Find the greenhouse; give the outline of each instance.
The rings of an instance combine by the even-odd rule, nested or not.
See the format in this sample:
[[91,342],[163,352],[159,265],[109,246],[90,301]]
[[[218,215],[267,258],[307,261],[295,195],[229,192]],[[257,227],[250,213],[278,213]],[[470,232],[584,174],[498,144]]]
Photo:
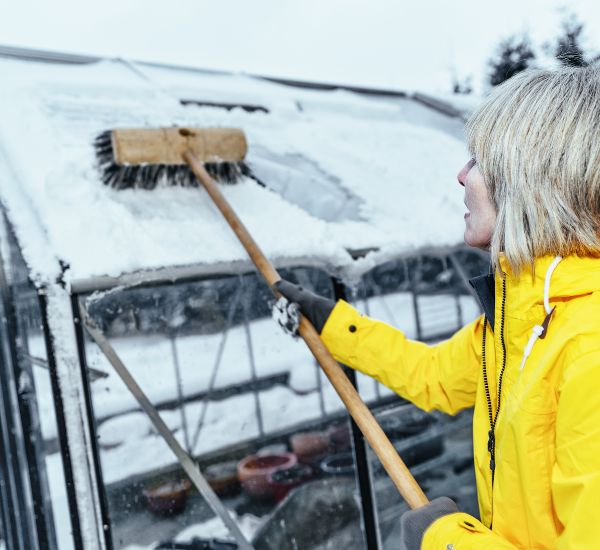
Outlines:
[[[2,52],[0,94],[0,206],[1,370],[4,383],[0,386],[0,528],[6,549],[115,550],[254,548],[258,550],[393,549],[401,514],[407,507],[303,342],[286,335],[270,316],[273,296],[202,189],[160,186],[152,190],[114,190],[101,183],[93,143],[96,136],[110,128],[189,126],[242,128],[248,138],[251,176],[222,190],[283,277],[326,296],[345,299],[365,313],[401,328],[410,337],[427,342],[442,341],[480,313],[467,280],[489,269],[486,254],[461,246],[463,204],[454,175],[465,159],[460,111],[421,95],[321,87],[112,59],[98,60]],[[349,377],[428,496],[450,495],[464,512],[477,514],[469,410],[454,417],[420,411],[375,381],[346,368]],[[180,445],[196,464],[210,491],[202,491],[185,475],[180,462],[107,357],[90,336],[90,322],[103,334]]]

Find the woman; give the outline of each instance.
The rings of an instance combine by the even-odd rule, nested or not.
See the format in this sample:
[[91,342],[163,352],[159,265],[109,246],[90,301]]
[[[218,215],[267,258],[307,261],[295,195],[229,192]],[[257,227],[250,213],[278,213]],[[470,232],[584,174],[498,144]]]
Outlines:
[[474,458],[481,521],[458,511],[451,499],[440,499],[403,515],[403,547],[435,549],[502,548],[600,548],[600,70],[593,67],[523,72],[497,88],[471,118],[467,126],[468,143],[473,159],[457,174],[465,195],[465,243],[490,250],[494,274],[472,281],[486,313],[444,342],[433,346],[407,340],[401,331],[363,316],[343,300],[335,304],[282,280],[276,289],[299,306],[320,332],[323,340],[337,360],[371,376],[425,410],[435,409],[451,414],[474,406],[473,432]]

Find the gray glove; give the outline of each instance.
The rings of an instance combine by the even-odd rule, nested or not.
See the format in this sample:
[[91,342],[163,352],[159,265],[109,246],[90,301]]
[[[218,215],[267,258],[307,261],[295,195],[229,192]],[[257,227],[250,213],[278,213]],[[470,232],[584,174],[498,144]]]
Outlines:
[[459,512],[458,508],[455,502],[447,497],[439,497],[423,507],[405,512],[401,517],[401,550],[419,550],[421,547],[423,536],[428,527],[435,521],[443,516]]
[[291,302],[296,303],[300,306],[301,313],[311,322],[319,334],[320,334],[328,318],[336,303],[332,300],[322,297],[304,289],[300,286],[282,279],[278,281],[273,285],[276,290]]

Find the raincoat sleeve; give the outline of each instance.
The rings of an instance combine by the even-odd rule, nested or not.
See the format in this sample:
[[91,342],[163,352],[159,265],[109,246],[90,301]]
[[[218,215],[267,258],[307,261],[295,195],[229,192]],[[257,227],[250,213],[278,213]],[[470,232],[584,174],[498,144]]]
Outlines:
[[[480,365],[483,316],[462,328],[449,340],[433,346],[407,339],[401,331],[386,324],[361,315],[351,306],[343,301],[339,301],[324,326],[321,337],[335,359],[378,380],[397,393],[425,410],[435,409],[453,414],[464,408],[474,406]],[[492,548],[497,549],[516,549],[514,545],[494,533],[474,517],[464,513],[446,515],[434,522],[425,533],[421,548],[429,550],[451,548],[470,549]]]
[[339,301],[324,326],[321,337],[336,360],[376,379],[395,392],[426,411],[434,409],[453,414],[465,408],[474,406],[481,354],[481,344],[483,316],[461,329],[449,340],[433,346],[407,339],[403,332],[384,323],[362,315],[345,301]]
[[558,539],[557,549],[591,549],[599,547],[600,535],[600,351],[588,353],[574,361],[568,361],[559,389],[556,419],[556,453],[554,466],[552,472],[552,495],[558,524],[564,529]]
[[483,549],[506,550],[517,550],[516,546],[493,532],[472,516],[465,513],[447,515],[435,521],[425,532],[421,546],[421,550],[435,550],[451,548],[458,550],[479,550]]

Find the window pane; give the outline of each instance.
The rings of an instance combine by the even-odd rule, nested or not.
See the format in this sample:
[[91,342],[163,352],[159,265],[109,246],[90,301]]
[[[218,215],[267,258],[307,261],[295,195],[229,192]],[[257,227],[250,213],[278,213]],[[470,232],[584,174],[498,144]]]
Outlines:
[[[320,372],[304,343],[285,334],[271,318],[269,289],[253,273],[163,286],[113,291],[86,300],[89,311],[182,446],[198,460],[202,472],[245,533],[252,538],[257,549],[364,548],[349,424],[343,405]],[[113,540],[116,548],[155,547],[159,540],[190,542],[193,537],[207,538],[228,536],[226,528],[187,480],[175,458],[98,348],[88,341],[86,353],[91,375],[91,389],[105,490],[108,497]],[[332,295],[331,278],[316,269],[296,268],[281,275],[323,295]]]
[[[410,404],[406,404],[379,412],[376,417],[417,481],[430,500],[442,496],[448,496],[456,502],[460,511],[479,517],[473,462],[472,439],[472,411],[464,411],[455,417],[451,417],[437,413],[427,415]],[[378,459],[369,450],[380,535],[384,550],[396,550],[400,537],[400,516],[409,509],[396,488],[381,466]]]

